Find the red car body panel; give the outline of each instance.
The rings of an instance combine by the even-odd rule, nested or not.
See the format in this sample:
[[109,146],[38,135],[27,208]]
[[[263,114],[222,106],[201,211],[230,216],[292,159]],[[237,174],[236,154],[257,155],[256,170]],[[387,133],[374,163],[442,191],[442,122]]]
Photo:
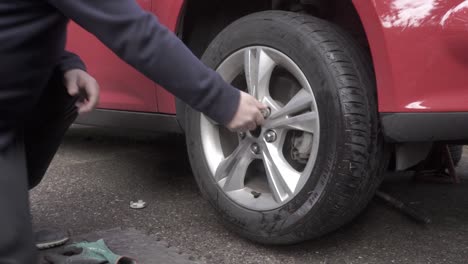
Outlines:
[[[156,91],[154,83],[119,58],[111,51],[101,43],[98,39],[75,24],[71,22],[69,30],[68,49],[77,53],[83,59],[87,66],[89,71],[97,80],[100,84],[101,88],[101,95],[98,107],[106,109],[135,111],[148,112],[157,112],[158,110]],[[152,0],[138,0],[138,3],[146,10],[151,11],[152,5]]]
[[[95,37],[74,23],[70,23],[67,49],[75,52],[80,55],[85,62],[89,72],[99,81],[101,88],[101,97],[98,107],[105,109],[146,112],[157,112],[175,114],[175,101],[173,96],[140,73],[119,58]],[[171,30],[175,30],[177,25],[178,18],[183,4],[183,0],[160,0],[156,1],[148,0],[138,0],[137,2],[146,10],[158,16],[159,20]]]
[[353,0],[366,31],[373,57],[377,80],[380,112],[468,112],[468,23],[468,1],[452,0],[387,0],[381,1]]
[[[372,54],[376,74],[379,100],[379,111],[384,113],[407,112],[468,112],[468,1],[452,0],[385,0],[381,1],[353,0],[367,34]],[[172,95],[143,76],[119,59],[95,38],[72,23],[70,29],[69,49],[77,52],[84,60],[92,73],[102,85],[102,95],[99,108],[175,114],[175,101]],[[138,0],[142,7],[158,16],[161,22],[172,30],[176,29],[184,2],[183,0]]]

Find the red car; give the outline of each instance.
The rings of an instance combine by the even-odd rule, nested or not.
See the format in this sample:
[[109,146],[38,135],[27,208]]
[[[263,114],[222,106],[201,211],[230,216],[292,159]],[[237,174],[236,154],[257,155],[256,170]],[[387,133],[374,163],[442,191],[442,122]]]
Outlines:
[[140,6],[155,15],[172,30],[208,65],[217,70],[224,79],[240,89],[250,92],[269,107],[265,125],[252,132],[235,134],[214,123],[201,114],[187,107],[163,89],[123,62],[91,35],[75,25],[71,25],[68,48],[81,56],[102,87],[102,95],[98,111],[79,118],[81,124],[185,133],[192,168],[201,191],[214,207],[229,228],[250,239],[267,244],[289,244],[317,237],[334,230],[353,219],[369,202],[382,180],[383,171],[390,167],[396,170],[405,170],[418,164],[428,156],[434,142],[462,142],[468,139],[468,5],[468,1],[454,0],[386,0],[382,1],[348,0],[139,0]]

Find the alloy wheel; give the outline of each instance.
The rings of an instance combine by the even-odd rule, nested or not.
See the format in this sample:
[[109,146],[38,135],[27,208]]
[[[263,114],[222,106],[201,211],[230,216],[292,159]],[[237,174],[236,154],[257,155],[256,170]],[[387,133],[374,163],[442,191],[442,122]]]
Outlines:
[[302,189],[312,173],[317,156],[319,146],[320,130],[319,114],[313,92],[309,82],[298,65],[283,53],[273,48],[262,46],[255,46],[242,49],[234,53],[222,62],[217,70],[224,80],[249,93],[269,107],[265,114],[266,120],[265,124],[256,130],[243,133],[233,133],[202,115],[200,127],[205,158],[212,174],[219,187],[235,202],[240,205],[253,210],[270,210],[280,207],[295,197]]

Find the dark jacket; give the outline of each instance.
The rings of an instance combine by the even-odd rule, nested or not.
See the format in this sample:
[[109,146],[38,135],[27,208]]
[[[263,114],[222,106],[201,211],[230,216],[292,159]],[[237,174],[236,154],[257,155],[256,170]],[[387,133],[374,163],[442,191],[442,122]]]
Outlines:
[[24,112],[30,110],[57,64],[62,71],[74,68],[85,68],[78,56],[64,51],[66,36],[67,22],[71,19],[93,34],[121,58],[151,79],[162,86],[194,108],[206,114],[219,123],[226,124],[232,119],[238,107],[240,95],[239,91],[223,81],[218,74],[201,63],[175,35],[158,22],[157,18],[141,9],[135,0],[0,0],[0,120],[8,118],[8,114],[20,110]]

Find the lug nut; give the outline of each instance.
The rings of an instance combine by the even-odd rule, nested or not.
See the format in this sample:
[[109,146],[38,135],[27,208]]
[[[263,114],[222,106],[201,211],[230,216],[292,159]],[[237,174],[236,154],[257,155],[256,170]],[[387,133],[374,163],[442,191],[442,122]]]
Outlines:
[[257,144],[255,143],[251,145],[251,151],[255,154],[259,154],[260,152],[260,146]]
[[246,137],[246,133],[245,132],[241,132],[240,131],[239,136],[241,139],[245,139]]
[[274,130],[270,130],[265,133],[265,139],[268,143],[272,143],[276,141],[277,140],[277,136],[276,132],[272,131]]
[[261,110],[261,112],[262,114],[265,119],[269,117],[271,113],[271,109],[269,107],[263,110]]

